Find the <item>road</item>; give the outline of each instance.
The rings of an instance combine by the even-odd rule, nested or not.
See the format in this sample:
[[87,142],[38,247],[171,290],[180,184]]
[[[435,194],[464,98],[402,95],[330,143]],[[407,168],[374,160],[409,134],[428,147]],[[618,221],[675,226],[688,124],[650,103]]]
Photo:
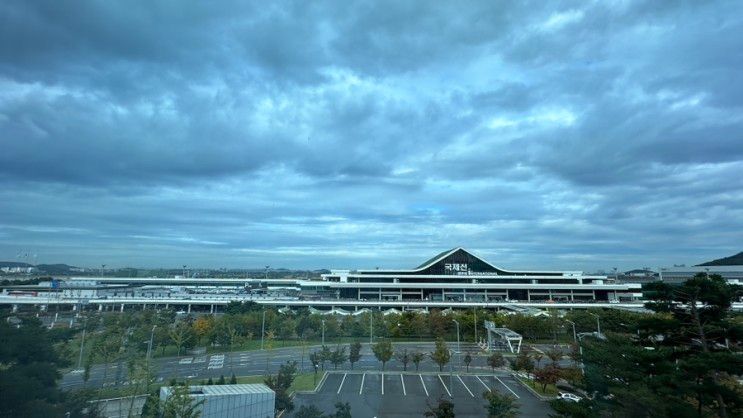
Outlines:
[[[292,360],[297,362],[300,373],[312,372],[312,365],[308,358],[311,352],[319,350],[322,346],[309,346],[304,348],[300,347],[289,347],[270,350],[260,350],[226,353],[182,356],[178,357],[156,358],[151,360],[158,381],[166,381],[172,378],[193,380],[198,382],[210,378],[217,379],[223,375],[228,379],[233,373],[237,376],[258,375],[276,372],[280,366]],[[122,362],[96,365],[91,368],[90,377],[86,384],[83,380],[83,375],[79,370],[65,373],[60,384],[63,389],[79,388],[84,386],[94,388],[114,386],[126,386],[127,375],[126,364]],[[354,370],[379,370],[381,365],[372,352],[368,344],[362,344],[361,360],[354,365]],[[466,352],[479,352],[479,348],[473,343],[461,343],[461,354],[455,353],[451,363],[453,371],[466,371],[467,369],[462,360]],[[393,343],[395,352],[407,347],[409,352],[418,351],[429,353],[434,350],[434,342]],[[486,362],[487,354],[473,355],[470,371],[491,371]],[[420,371],[438,371],[439,367],[427,356],[420,366]],[[394,358],[386,366],[386,371],[402,371],[404,366]],[[346,362],[339,366],[339,370],[350,369],[350,364]],[[324,369],[333,370],[334,366],[327,362]],[[570,360],[561,360],[561,365],[571,364]],[[456,343],[450,344],[448,348],[456,350]],[[415,370],[411,361],[408,365],[408,370]],[[542,365],[546,364],[548,360],[542,360]],[[328,345],[332,350],[335,345]],[[444,370],[449,370],[448,364]]]

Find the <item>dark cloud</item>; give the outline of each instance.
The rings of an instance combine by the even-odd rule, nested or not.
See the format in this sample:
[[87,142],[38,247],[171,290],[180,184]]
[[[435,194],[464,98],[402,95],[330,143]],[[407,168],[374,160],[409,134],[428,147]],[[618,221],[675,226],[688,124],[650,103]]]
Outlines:
[[417,264],[434,252],[455,245],[471,246],[506,267],[585,268],[631,267],[698,261],[740,251],[743,153],[743,84],[737,79],[743,59],[741,5],[737,2],[529,2],[513,5],[475,1],[458,4],[386,2],[285,3],[280,5],[151,3],[76,3],[9,1],[0,8],[0,259],[31,251],[42,261],[95,265],[150,265],[363,267]]

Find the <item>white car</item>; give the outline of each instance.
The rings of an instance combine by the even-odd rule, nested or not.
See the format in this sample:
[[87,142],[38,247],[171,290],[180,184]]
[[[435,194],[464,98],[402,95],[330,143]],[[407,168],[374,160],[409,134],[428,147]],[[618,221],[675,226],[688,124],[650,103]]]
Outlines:
[[558,397],[563,400],[567,401],[576,402],[580,402],[581,398],[581,397],[571,393],[563,392],[559,392]]

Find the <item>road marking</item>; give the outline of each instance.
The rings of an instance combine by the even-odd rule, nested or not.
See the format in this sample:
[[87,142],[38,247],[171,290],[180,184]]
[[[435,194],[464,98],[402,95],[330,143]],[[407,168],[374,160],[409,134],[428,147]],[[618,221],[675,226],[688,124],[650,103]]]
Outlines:
[[363,390],[365,375],[365,373],[363,373],[362,378],[361,384],[360,386],[359,395],[361,395]]
[[419,374],[420,379],[425,392],[427,397],[429,396],[429,394],[428,392],[425,384],[421,374]]
[[496,376],[492,376],[497,380],[508,390],[518,399],[520,398],[515,392],[502,381]]
[[384,395],[384,375],[382,372],[381,377],[381,394]]
[[339,394],[341,390],[347,375],[348,374],[344,374],[344,375],[338,389],[337,394]]
[[403,376],[404,375],[400,374],[400,377],[402,385],[403,393],[405,397],[406,395],[406,390],[403,378]]
[[479,376],[475,376],[480,382],[481,384],[482,382],[483,386],[485,386],[488,391],[492,392],[492,391],[483,380],[481,380]]
[[472,397],[474,397],[474,395],[467,386],[461,378],[460,374],[459,376],[458,374],[457,376],[460,381],[464,386],[467,391],[469,392]]
[[439,378],[446,391],[449,395],[451,397],[452,397],[451,393],[445,384],[441,376],[442,375],[438,375]]

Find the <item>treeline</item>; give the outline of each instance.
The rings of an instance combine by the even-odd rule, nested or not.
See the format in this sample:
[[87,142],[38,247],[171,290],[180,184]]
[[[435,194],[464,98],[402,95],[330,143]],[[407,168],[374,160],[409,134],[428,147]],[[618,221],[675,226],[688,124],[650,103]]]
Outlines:
[[[592,332],[598,329],[596,314],[599,318],[602,331],[633,332],[636,325],[646,315],[618,310],[571,311],[561,316],[554,310],[544,317],[480,310],[444,311],[433,309],[427,314],[407,311],[400,314],[385,315],[378,311],[356,315],[321,315],[304,310],[283,314],[272,308],[264,309],[252,303],[230,305],[224,315],[179,316],[170,310],[155,311],[149,310],[122,315],[115,313],[91,314],[86,321],[91,356],[86,356],[89,362],[111,362],[123,354],[145,354],[152,339],[152,355],[181,355],[196,347],[208,347],[218,351],[261,348],[268,349],[289,345],[318,344],[324,340],[326,344],[354,341],[366,341],[370,336],[395,340],[433,340],[440,337],[449,341],[457,340],[455,320],[460,324],[460,340],[467,341],[484,340],[487,335],[482,321],[489,320],[499,326],[509,328],[523,335],[526,340],[534,342],[572,342],[573,330],[568,321],[576,324],[576,332]],[[70,351],[75,351],[76,340],[70,347]]]
[[41,322],[34,318],[10,318],[2,317],[0,322],[0,392],[2,399],[0,403],[0,417],[99,417],[98,410],[87,403],[93,395],[86,391],[64,392],[57,387],[56,383],[60,376],[59,369],[70,365],[69,361],[62,355],[56,347],[64,339],[68,337],[67,333],[53,332],[42,326]]

